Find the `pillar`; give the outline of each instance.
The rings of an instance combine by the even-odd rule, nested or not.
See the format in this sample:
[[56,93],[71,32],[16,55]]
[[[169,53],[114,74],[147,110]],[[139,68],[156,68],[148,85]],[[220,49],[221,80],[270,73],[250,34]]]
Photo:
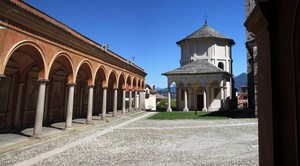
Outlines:
[[46,92],[45,97],[44,111],[43,120],[46,121],[48,109],[48,102],[49,98],[47,97],[49,97],[49,93],[50,85],[48,85],[50,84],[46,85],[46,89],[45,94]]
[[16,113],[15,118],[14,127],[17,128],[19,124],[19,119],[21,107],[22,96],[23,88],[24,84],[22,83],[20,83],[18,89],[18,93],[16,107]]
[[188,99],[187,94],[187,87],[184,87],[184,107],[183,111],[186,112],[190,111],[189,110],[188,108],[188,104],[187,97]]
[[106,120],[106,112],[107,98],[107,87],[104,87],[103,90],[103,95],[102,110],[101,119],[104,120]]
[[132,109],[132,90],[129,90],[129,106],[128,111],[129,113]]
[[65,130],[71,129],[72,125],[73,110],[74,94],[74,90],[75,84],[69,84],[68,102],[67,108],[67,112],[66,121]]
[[47,81],[43,80],[39,81],[40,85],[39,87],[39,91],[37,105],[35,118],[35,122],[33,132],[33,138],[41,138],[42,134],[43,116],[45,100],[45,96],[46,84]]
[[113,117],[117,115],[117,102],[118,92],[117,94],[118,90],[119,89],[114,89],[114,97],[113,110],[113,116],[112,114]]
[[123,92],[122,96],[123,94],[122,99],[122,113],[125,113],[125,109],[126,103],[125,99],[126,97],[126,91],[127,90],[123,89]]
[[172,112],[171,105],[171,99],[170,86],[168,86],[168,101],[167,110],[165,111],[169,112]]
[[92,119],[93,103],[93,86],[88,86],[89,91],[88,102],[88,108],[87,115],[86,124],[94,124],[92,123]]
[[207,97],[206,90],[206,81],[202,81],[203,91],[203,107],[202,111],[208,111],[207,108],[206,101]]
[[66,117],[67,113],[68,104],[67,100],[68,102],[68,88],[65,88],[65,95],[64,102],[65,100],[64,104],[65,102],[64,109],[64,117]]
[[227,97],[226,98],[227,92],[226,94],[227,89],[226,86],[226,82],[224,79],[223,83],[224,81],[223,86],[223,106],[224,110],[227,110],[227,106],[228,104],[226,99]]
[[140,91],[139,96],[139,107],[141,110],[145,110],[146,109],[145,106],[145,104],[146,92],[147,91],[144,90]]
[[223,81],[221,81],[220,86],[220,94],[221,92],[220,97],[220,102],[221,106],[220,110],[223,111],[224,109],[224,92],[223,88],[224,90]]
[[138,106],[137,108],[137,90],[135,91],[134,100],[134,110],[137,110]]

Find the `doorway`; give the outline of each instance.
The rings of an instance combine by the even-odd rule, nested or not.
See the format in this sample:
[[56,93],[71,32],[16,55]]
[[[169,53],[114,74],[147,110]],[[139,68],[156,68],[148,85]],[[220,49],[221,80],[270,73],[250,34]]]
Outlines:
[[203,95],[197,95],[197,110],[202,111],[204,105],[203,104]]

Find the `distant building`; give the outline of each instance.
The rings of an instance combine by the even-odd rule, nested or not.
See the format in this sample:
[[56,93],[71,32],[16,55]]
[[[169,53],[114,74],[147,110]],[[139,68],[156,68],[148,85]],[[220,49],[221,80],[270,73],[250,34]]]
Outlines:
[[157,90],[156,90],[154,85],[152,88],[147,84],[145,86],[146,97],[145,95],[145,109],[148,110],[156,110],[156,100]]
[[241,91],[238,97],[238,107],[239,109],[243,109],[248,107],[248,87],[246,86],[241,86],[240,89],[241,87]]
[[169,91],[168,96],[169,101],[168,102],[169,107],[166,111],[172,111],[170,101],[171,100],[170,87],[172,83],[176,83],[176,108],[183,111],[196,110],[208,111],[229,110],[231,109],[231,100],[236,97],[233,87],[232,70],[232,52],[231,47],[236,43],[231,39],[226,37],[213,29],[205,22],[204,26],[185,38],[177,42],[177,45],[181,47],[181,57],[180,61],[181,67],[162,74],[168,77],[168,87]]

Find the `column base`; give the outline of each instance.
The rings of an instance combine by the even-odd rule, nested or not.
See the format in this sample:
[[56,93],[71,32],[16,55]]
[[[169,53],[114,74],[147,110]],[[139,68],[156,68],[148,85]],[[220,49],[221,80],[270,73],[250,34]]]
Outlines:
[[42,139],[43,137],[43,135],[41,134],[35,134],[30,137],[32,139]]
[[62,130],[67,131],[69,131],[73,129],[72,127],[66,127]]
[[188,108],[184,108],[183,111],[184,112],[189,112],[189,109]]
[[93,125],[95,124],[91,121],[86,121],[85,124],[89,125]]
[[169,108],[165,111],[168,112],[172,112],[172,110],[173,109]]
[[203,111],[208,111],[207,108],[204,107],[202,110]]

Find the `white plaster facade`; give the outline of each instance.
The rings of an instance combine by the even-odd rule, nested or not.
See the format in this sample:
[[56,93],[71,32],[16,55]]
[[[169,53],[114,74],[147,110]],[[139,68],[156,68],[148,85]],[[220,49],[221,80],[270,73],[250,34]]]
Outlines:
[[154,88],[152,88],[146,84],[145,90],[146,94],[145,101],[145,109],[148,110],[156,110],[156,94],[157,90],[156,92],[154,85],[153,87]]

